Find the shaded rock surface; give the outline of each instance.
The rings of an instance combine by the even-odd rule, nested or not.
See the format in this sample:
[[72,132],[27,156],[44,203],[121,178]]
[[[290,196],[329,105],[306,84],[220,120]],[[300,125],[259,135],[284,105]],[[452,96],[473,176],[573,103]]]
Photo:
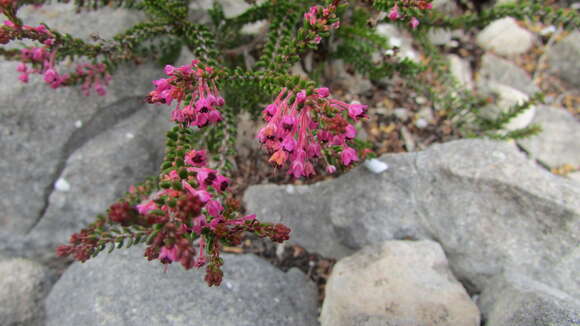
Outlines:
[[373,325],[426,325],[480,326],[479,311],[462,286],[453,276],[448,266],[446,257],[440,245],[432,241],[389,241],[378,245],[364,248],[351,256],[342,259],[336,264],[325,288],[325,298],[320,318],[322,326]]
[[580,123],[573,115],[562,109],[554,108],[546,106],[540,106],[537,111],[536,116],[532,122],[537,123],[542,126],[542,132],[535,136],[517,141],[531,156],[551,168],[559,167],[565,164],[570,164],[574,166],[580,166]]
[[2,259],[0,262],[0,325],[7,326],[27,325],[28,326],[44,325],[45,310],[43,305],[43,301],[50,289],[51,284],[53,283],[51,275],[46,268],[35,262],[23,259]]
[[[127,66],[115,75],[105,97],[94,95],[87,97],[83,96],[78,88],[49,89],[38,75],[28,84],[19,83],[15,74],[16,66],[15,62],[0,62],[0,70],[3,76],[0,91],[3,100],[0,106],[0,151],[3,155],[0,165],[0,172],[5,179],[0,188],[5,195],[0,199],[0,223],[3,231],[25,233],[29,231],[46,209],[47,201],[68,157],[89,140],[119,121],[146,107],[143,98],[150,89],[150,81],[159,75],[158,67],[143,65],[136,69]],[[141,163],[133,161],[137,166]]]
[[[488,279],[506,268],[518,270],[555,286],[560,286],[556,275],[546,275],[546,270],[574,252],[580,239],[580,185],[572,181],[553,175],[528,159],[513,144],[483,140],[460,140],[441,145],[436,145],[423,152],[382,156],[381,160],[389,165],[389,169],[377,176],[361,166],[336,179],[308,186],[283,186],[265,185],[249,187],[244,198],[248,211],[286,223],[293,229],[292,240],[312,250],[328,256],[343,257],[369,244],[395,239],[434,239],[444,248],[453,271],[472,291],[481,290]],[[579,293],[577,282],[565,285],[564,291]],[[565,267],[578,269],[577,260],[573,260]]]
[[484,28],[477,36],[477,41],[478,45],[487,50],[492,50],[501,55],[516,55],[524,53],[530,49],[534,42],[534,35],[527,30],[519,26],[514,18],[510,17],[506,17],[493,22]]
[[565,326],[580,325],[580,302],[563,292],[519,274],[507,273],[493,279],[489,287],[485,289],[480,298],[481,309],[487,320],[486,325],[493,326],[548,326],[552,325]]
[[253,255],[224,255],[224,280],[221,286],[209,288],[203,280],[204,271],[184,270],[181,266],[173,265],[164,273],[162,265],[157,262],[148,262],[143,257],[143,248],[134,248],[100,256],[84,264],[73,264],[54,287],[47,300],[47,326],[86,325],[204,325],[211,326],[318,325],[316,308],[317,292],[315,286],[297,268],[285,273]]
[[575,31],[552,47],[549,51],[547,56],[548,60],[549,68],[552,73],[573,85],[573,86],[580,87],[580,74],[577,72],[580,71],[580,63],[578,59],[580,56],[580,31]]
[[528,95],[532,95],[540,90],[533,82],[528,73],[512,62],[492,54],[487,53],[482,57],[481,66],[479,71],[478,88],[485,90],[489,83],[499,83],[513,88]]
[[[23,256],[48,261],[54,258],[54,251],[57,246],[66,242],[72,233],[77,232],[93,220],[95,215],[101,213],[133,184],[141,181],[156,172],[159,168],[163,151],[163,135],[171,123],[167,119],[167,111],[157,107],[144,107],[141,102],[124,101],[119,104],[104,108],[86,123],[85,127],[73,132],[64,148],[65,154],[58,163],[55,186],[51,187],[44,211],[31,230],[23,234],[0,231],[0,250],[12,256]],[[27,199],[24,195],[16,204],[25,205]],[[70,144],[78,141],[82,143],[78,146]]]

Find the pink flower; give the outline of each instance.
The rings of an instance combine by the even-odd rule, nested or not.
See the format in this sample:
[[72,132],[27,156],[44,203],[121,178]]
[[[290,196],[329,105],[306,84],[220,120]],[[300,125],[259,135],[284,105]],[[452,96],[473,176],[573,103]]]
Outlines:
[[20,63],[17,67],[17,71],[20,72],[24,73],[27,72],[27,68],[26,64],[22,63]]
[[345,129],[345,132],[344,136],[349,139],[353,139],[356,137],[356,133],[357,133],[356,129],[353,125],[349,124],[348,124]]
[[140,214],[145,215],[150,211],[158,208],[155,202],[151,200],[137,205],[136,208]]
[[224,176],[220,175],[218,175],[212,185],[218,192],[222,192],[226,190],[230,183],[230,179]]
[[399,15],[398,7],[395,5],[390,11],[388,15],[389,19],[394,21],[400,18],[400,13]]
[[358,104],[350,104],[348,108],[348,113],[351,118],[355,120],[359,120],[361,118],[366,118],[366,112],[368,107],[366,105]]
[[58,73],[57,73],[51,68],[44,73],[44,78],[45,82],[49,83],[53,83],[58,80]]
[[332,174],[334,174],[336,171],[336,167],[333,165],[328,165],[326,168],[327,173]]
[[322,39],[321,36],[317,35],[313,40],[314,45],[315,44],[319,44],[320,43]]
[[175,246],[170,247],[172,248],[168,248],[164,245],[161,249],[158,259],[164,264],[169,264],[177,260],[177,247]]
[[207,222],[205,215],[201,215],[193,219],[193,226],[192,228],[193,232],[194,232],[199,235],[202,231],[205,226],[206,228]]
[[29,79],[29,75],[27,73],[23,73],[19,75],[19,80],[24,83],[28,83]]
[[217,217],[221,216],[221,212],[225,209],[223,207],[218,201],[214,200],[209,200],[206,205],[209,215],[210,215],[217,218]]
[[291,167],[289,171],[289,174],[293,176],[295,178],[299,178],[304,175],[304,163],[298,160],[292,162]]
[[207,163],[207,154],[205,150],[195,151],[197,150],[192,150],[186,154],[185,157],[185,163],[191,166],[198,167],[202,167],[206,165]]
[[409,23],[412,28],[415,29],[419,26],[420,22],[419,21],[416,17],[412,17],[412,18]]
[[358,161],[358,156],[356,152],[353,148],[347,147],[345,147],[340,154],[341,159],[342,163],[346,166],[350,165],[353,161]]
[[320,97],[325,98],[329,96],[330,94],[330,92],[328,88],[324,87],[313,90],[320,96]]

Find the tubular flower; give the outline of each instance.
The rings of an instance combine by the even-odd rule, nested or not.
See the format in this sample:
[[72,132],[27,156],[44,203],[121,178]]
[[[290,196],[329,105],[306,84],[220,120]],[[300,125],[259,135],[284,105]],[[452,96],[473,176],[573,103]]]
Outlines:
[[356,151],[347,144],[356,137],[356,130],[352,123],[366,117],[367,106],[360,104],[349,104],[330,98],[330,91],[326,88],[317,88],[309,96],[305,90],[295,93],[285,89],[280,92],[274,102],[263,110],[262,114],[267,124],[258,131],[257,139],[270,154],[269,162],[278,166],[288,168],[288,173],[295,178],[314,176],[316,161],[323,161],[327,167],[328,173],[333,173],[337,168],[331,163],[339,157],[343,165],[347,166],[358,159]]
[[191,64],[179,67],[174,67],[168,64],[163,71],[169,77],[153,81],[155,88],[147,97],[148,103],[158,103],[170,105],[175,101],[178,102],[171,115],[172,120],[189,127],[195,126],[200,127],[204,127],[208,125],[215,124],[223,120],[220,112],[218,108],[224,105],[225,101],[219,94],[214,79],[211,77],[214,70],[210,67],[201,67],[198,60],[193,60]]

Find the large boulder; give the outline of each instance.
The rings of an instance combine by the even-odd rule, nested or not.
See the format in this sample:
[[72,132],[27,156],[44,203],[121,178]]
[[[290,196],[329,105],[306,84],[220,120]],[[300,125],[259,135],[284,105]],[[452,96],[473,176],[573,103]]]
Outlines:
[[510,17],[506,17],[497,20],[485,27],[477,36],[477,41],[478,45],[487,50],[491,50],[501,55],[516,55],[526,53],[531,47],[535,40],[533,33],[519,26],[514,18]]
[[500,84],[509,86],[527,95],[531,95],[539,91],[539,89],[533,82],[529,74],[512,62],[492,54],[487,53],[482,56],[481,65],[478,75],[478,86],[479,90],[485,93],[488,89],[490,84]]
[[580,325],[580,302],[565,293],[519,274],[512,273],[496,276],[489,286],[485,289],[480,298],[481,309],[487,320],[486,325],[491,326],[549,326],[553,325],[564,326]]
[[[2,99],[0,106],[0,151],[3,157],[0,163],[0,173],[5,180],[0,187],[4,195],[0,200],[0,229],[9,233],[23,234],[30,231],[46,211],[50,195],[69,156],[89,140],[124,118],[145,107],[143,98],[152,87],[151,80],[158,78],[162,73],[161,67],[145,65],[120,69],[114,76],[105,98],[95,95],[83,96],[79,86],[54,90],[47,86],[40,75],[31,75],[29,84],[23,84],[18,81],[17,62],[0,62],[0,95]],[[73,3],[65,4],[48,4],[41,7],[25,6],[18,12],[25,23],[35,26],[42,21],[63,32],[87,39],[93,32],[107,39],[143,20],[143,13],[124,9],[103,8],[98,11],[87,11],[77,15]],[[138,165],[145,162],[133,162]],[[105,14],[108,19],[102,19]]]
[[214,326],[317,325],[317,291],[315,285],[296,268],[284,273],[258,257],[251,255],[224,255],[224,281],[220,287],[208,287],[203,280],[204,271],[185,270],[179,265],[170,265],[166,272],[159,262],[148,262],[143,256],[143,248],[134,247],[108,255],[104,254],[83,264],[74,263],[56,284],[47,299],[47,326],[74,325],[108,325],[201,325]]
[[20,325],[33,326],[39,326],[44,325],[45,310],[44,307],[44,300],[50,289],[53,282],[51,273],[45,267],[35,262],[23,259],[2,259],[0,262],[0,325],[7,326],[16,326]]
[[576,87],[580,87],[580,76],[577,71],[580,71],[580,62],[577,60],[580,55],[580,31],[575,31],[559,42],[549,50],[547,58],[548,58],[549,69],[552,73]]
[[479,310],[471,300],[463,286],[456,280],[449,269],[445,255],[440,245],[432,241],[387,241],[387,242],[365,248],[348,257],[341,259],[335,266],[325,288],[325,298],[320,318],[322,326],[344,326],[357,325],[361,326],[382,325],[402,326],[406,325],[471,326],[480,326]]
[[[553,175],[530,160],[512,144],[485,140],[461,140],[431,147],[424,152],[385,155],[380,158],[390,168],[381,174],[373,173],[361,166],[336,179],[308,186],[288,186],[262,185],[249,187],[244,198],[248,211],[276,221],[282,221],[292,228],[292,240],[312,250],[328,256],[344,257],[367,245],[393,239],[432,239],[438,241],[445,250],[453,272],[473,291],[482,290],[489,279],[506,268],[519,270],[555,286],[562,286],[556,275],[544,273],[550,266],[557,265],[578,270],[578,260],[570,259],[580,240],[580,185],[572,181]],[[562,287],[571,293],[580,293],[580,282],[572,280]]]
[[537,111],[534,120],[531,122],[541,125],[542,131],[540,134],[517,141],[531,156],[551,168],[556,168],[568,164],[575,166],[580,166],[580,147],[578,142],[580,139],[580,123],[573,115],[562,109],[545,106],[540,106]]

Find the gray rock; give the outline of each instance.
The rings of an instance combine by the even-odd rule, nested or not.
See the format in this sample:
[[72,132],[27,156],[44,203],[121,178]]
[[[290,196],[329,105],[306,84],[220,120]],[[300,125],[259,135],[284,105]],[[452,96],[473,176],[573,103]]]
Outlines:
[[450,53],[447,57],[449,61],[450,72],[455,78],[458,81],[459,85],[468,89],[471,90],[473,89],[474,85],[472,77],[472,72],[469,63],[465,60],[462,59],[458,56]]
[[[88,97],[83,96],[78,87],[65,88],[53,90],[46,86],[41,76],[31,76],[30,84],[22,84],[17,81],[16,62],[0,62],[0,73],[8,78],[2,79],[0,94],[3,100],[0,106],[0,148],[3,158],[0,162],[0,172],[5,180],[0,186],[4,195],[0,200],[0,224],[2,231],[24,233],[29,231],[46,209],[49,195],[63,168],[68,156],[94,136],[109,128],[112,124],[147,106],[142,99],[152,89],[150,81],[159,77],[161,70],[157,67],[145,65],[121,69],[114,77],[109,87],[107,96],[101,97],[94,94]],[[137,166],[141,162],[134,162]]]
[[171,265],[166,273],[159,262],[148,262],[143,257],[143,248],[131,248],[98,257],[83,264],[74,263],[56,284],[47,299],[47,326],[74,325],[128,325],[192,325],[224,326],[265,325],[317,325],[317,293],[315,285],[296,269],[283,273],[265,261],[251,255],[224,255],[224,281],[220,287],[208,287],[203,280],[204,271],[185,270],[179,265]]
[[484,291],[480,298],[482,312],[487,320],[486,326],[527,326],[531,325],[542,326],[558,325],[563,326],[580,325],[580,301],[577,300],[558,290],[519,274],[508,273],[494,278],[490,284]]
[[580,63],[577,59],[580,55],[580,31],[575,31],[559,42],[549,50],[547,58],[548,58],[549,71],[564,80],[576,87],[580,87],[580,76],[577,71],[580,71]]
[[[19,10],[18,15],[22,19],[24,23],[32,26],[36,26],[43,23],[56,30],[63,33],[69,33],[74,36],[87,40],[93,35],[97,35],[102,38],[106,39],[110,39],[115,35],[124,31],[145,19],[144,13],[140,11],[121,8],[115,8],[105,7],[95,11],[86,10],[76,14],[76,6],[72,3],[57,3],[45,4],[41,7],[37,8],[33,6],[24,6]],[[107,20],[102,18],[107,16]]]
[[429,30],[428,35],[429,41],[435,45],[444,45],[450,42],[452,37],[452,32],[449,30],[439,28],[436,28]]
[[351,256],[341,259],[335,266],[325,288],[325,296],[320,319],[322,326],[373,325],[426,325],[480,326],[479,311],[462,286],[453,276],[449,269],[446,257],[440,245],[431,241],[389,241],[381,244],[365,248]]
[[51,282],[51,275],[46,268],[35,262],[23,259],[10,259],[0,261],[0,325],[9,326],[25,325],[30,326],[43,325],[45,316],[44,300],[50,289]]
[[478,87],[484,91],[490,83],[497,83],[509,86],[530,96],[540,90],[535,86],[528,73],[510,61],[500,58],[492,54],[486,54],[482,57],[481,68],[479,72]]
[[[514,106],[523,104],[530,99],[528,96],[520,91],[510,86],[494,82],[490,82],[482,93],[487,93],[490,97],[495,98],[495,102],[482,108],[482,115],[492,119],[496,119],[499,117],[500,113],[507,112]],[[511,119],[507,124],[502,127],[503,131],[512,131],[527,127],[532,121],[536,112],[536,106],[532,105],[529,108]]]
[[50,195],[46,212],[38,223],[26,237],[29,252],[33,252],[44,260],[53,256],[56,246],[65,243],[73,232],[77,232],[82,228],[94,220],[95,215],[101,213],[120,196],[128,190],[130,185],[144,180],[158,171],[164,150],[164,134],[170,127],[168,116],[168,108],[151,106],[142,108],[132,116],[120,122],[111,129],[96,136],[72,154],[68,159],[59,180],[65,180],[70,186],[70,191],[54,190]]
[[505,17],[493,22],[484,28],[477,36],[477,41],[478,45],[487,50],[491,50],[501,55],[517,55],[527,52],[531,47],[535,40],[534,34],[519,26],[514,18],[510,17]]
[[506,268],[518,269],[532,276],[542,275],[546,269],[574,251],[580,239],[580,185],[572,181],[553,175],[531,161],[512,144],[482,140],[462,140],[434,146],[423,152],[404,154],[385,155],[381,158],[390,168],[379,175],[370,173],[363,168],[356,168],[341,177],[309,186],[283,186],[265,185],[249,187],[244,198],[248,211],[288,224],[292,230],[291,239],[309,249],[328,256],[343,257],[369,244],[395,239],[435,239],[444,248],[455,275],[474,291],[482,289],[489,278]]
[[540,106],[537,111],[533,123],[541,124],[543,131],[538,135],[517,141],[531,156],[551,168],[559,167],[566,164],[570,164],[574,166],[580,166],[580,146],[578,142],[580,138],[580,123],[573,115],[562,109],[545,106]]

